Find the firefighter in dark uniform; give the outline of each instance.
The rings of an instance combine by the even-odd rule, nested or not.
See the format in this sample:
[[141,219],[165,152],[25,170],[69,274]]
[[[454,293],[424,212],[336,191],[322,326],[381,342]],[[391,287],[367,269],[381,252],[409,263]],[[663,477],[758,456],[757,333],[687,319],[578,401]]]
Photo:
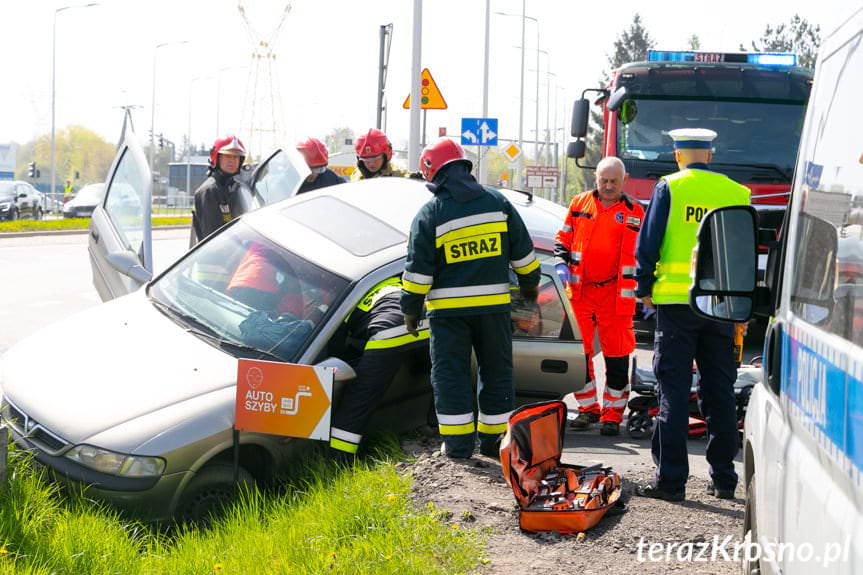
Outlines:
[[246,148],[236,136],[232,135],[216,140],[210,153],[209,164],[209,176],[194,193],[194,209],[192,217],[192,224],[198,241],[200,241],[233,219],[240,216],[245,210],[244,205],[241,201],[239,190],[241,184],[235,178],[239,173],[246,155]]
[[429,333],[426,320],[419,322],[416,335],[409,334],[400,308],[401,280],[396,277],[384,281],[376,285],[367,293],[345,321],[349,346],[362,349],[362,354],[356,367],[356,380],[348,384],[333,415],[330,444],[331,451],[336,458],[350,458],[356,453],[368,420],[383,397],[400,368],[416,349],[428,345]]
[[712,481],[708,492],[720,498],[732,498],[738,479],[733,462],[738,450],[737,418],[733,385],[736,379],[736,362],[733,350],[734,326],[699,317],[689,308],[690,264],[700,218],[709,210],[724,206],[749,204],[750,190],[721,174],[710,171],[707,165],[712,158],[712,141],[718,134],[706,129],[681,129],[668,132],[674,141],[675,158],[681,171],[662,178],[655,187],[636,246],[638,295],[646,307],[657,310],[655,333],[654,369],[659,385],[660,412],[656,420],[652,441],[652,455],[657,468],[655,481],[636,490],[639,495],[672,501],[683,501],[689,472],[687,451],[689,398],[692,380],[692,363],[694,358],[700,372],[700,408],[707,421],[708,439],[706,453]]
[[[420,210],[412,223],[401,303],[407,326],[413,333],[424,301],[429,319],[433,385],[436,411],[445,455],[454,458],[470,458],[475,448],[475,431],[479,434],[481,454],[498,457],[497,444],[514,406],[514,389],[512,373],[512,334],[510,304],[510,266],[517,275],[522,296],[529,303],[535,302],[540,275],[530,236],[516,209],[499,192],[483,189],[470,174],[471,164],[458,144],[447,138],[423,149],[420,159],[420,169],[434,195]],[[478,367],[478,425],[474,419],[475,400],[471,380],[471,350],[476,352]]]
[[306,140],[299,143],[295,146],[304,158],[311,172],[296,193],[299,194],[346,182],[343,178],[327,167],[328,163],[328,151],[326,147],[322,142],[315,138],[310,137]]
[[365,134],[358,137],[355,146],[357,158],[357,169],[351,176],[351,181],[363,180],[378,177],[410,177],[408,172],[392,165],[393,149],[390,141],[384,132],[373,127]]

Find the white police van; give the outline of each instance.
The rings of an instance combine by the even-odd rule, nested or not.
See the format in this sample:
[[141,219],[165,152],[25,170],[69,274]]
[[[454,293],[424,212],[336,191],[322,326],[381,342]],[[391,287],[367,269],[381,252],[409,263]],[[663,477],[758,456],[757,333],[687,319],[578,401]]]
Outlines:
[[791,207],[787,212],[781,239],[771,248],[765,285],[756,286],[754,252],[757,235],[751,207],[722,208],[707,215],[700,230],[690,302],[702,314],[731,321],[744,319],[758,308],[772,315],[764,347],[764,382],[754,388],[748,407],[743,444],[747,493],[744,533],[753,543],[743,555],[744,573],[863,574],[863,274],[863,124],[860,112],[863,101],[863,9],[859,9],[822,43],[797,162]]

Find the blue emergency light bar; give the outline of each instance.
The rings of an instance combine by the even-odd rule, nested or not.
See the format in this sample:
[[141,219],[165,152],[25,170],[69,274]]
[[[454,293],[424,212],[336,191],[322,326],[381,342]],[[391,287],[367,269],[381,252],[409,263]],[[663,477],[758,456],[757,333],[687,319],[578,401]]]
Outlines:
[[792,53],[727,53],[683,51],[661,51],[649,50],[647,60],[653,62],[687,62],[710,63],[747,63],[765,66],[784,67],[797,66],[797,55]]

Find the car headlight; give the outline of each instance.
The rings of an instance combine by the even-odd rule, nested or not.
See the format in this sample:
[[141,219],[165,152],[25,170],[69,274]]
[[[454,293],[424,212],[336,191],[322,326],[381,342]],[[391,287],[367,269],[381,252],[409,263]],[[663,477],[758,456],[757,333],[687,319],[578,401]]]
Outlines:
[[3,202],[1,203],[0,204],[0,211],[5,211],[11,208],[11,203],[9,202]]
[[116,475],[128,477],[148,477],[161,475],[165,468],[165,461],[157,457],[134,456],[118,453],[88,445],[78,445],[65,454],[66,457],[96,471]]

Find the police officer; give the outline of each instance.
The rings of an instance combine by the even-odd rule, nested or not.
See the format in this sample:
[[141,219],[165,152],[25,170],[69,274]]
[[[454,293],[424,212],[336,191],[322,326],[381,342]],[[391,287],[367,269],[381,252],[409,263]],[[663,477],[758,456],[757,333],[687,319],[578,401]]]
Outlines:
[[194,195],[194,208],[192,223],[198,242],[233,219],[240,216],[245,210],[239,196],[240,183],[235,179],[239,173],[246,155],[246,149],[240,140],[233,134],[215,141],[210,153],[209,164],[209,177],[199,186]]
[[[471,175],[471,164],[458,144],[448,139],[442,139],[422,150],[420,169],[434,196],[419,210],[412,223],[400,305],[408,328],[414,334],[424,299],[430,324],[431,375],[440,434],[444,437],[443,453],[452,458],[470,458],[475,448],[475,431],[479,432],[480,452],[491,457],[498,457],[497,443],[514,405],[514,388],[512,376],[512,340],[509,267],[517,274],[521,294],[527,302],[536,302],[539,277],[539,263],[534,254],[531,238],[517,211],[500,193],[482,188]],[[474,420],[475,401],[471,381],[471,350],[476,352],[478,367],[479,422],[477,427]]]
[[738,478],[734,468],[734,458],[738,450],[737,420],[733,387],[736,375],[733,347],[734,326],[698,317],[688,306],[690,261],[700,220],[709,210],[724,206],[749,204],[750,190],[723,175],[710,171],[707,165],[712,158],[712,141],[718,134],[706,129],[679,129],[668,132],[674,142],[675,158],[681,170],[663,178],[656,184],[636,247],[638,294],[647,308],[657,308],[655,335],[654,368],[659,385],[660,410],[652,437],[652,455],[657,468],[655,481],[636,490],[639,495],[672,501],[684,500],[688,470],[687,441],[688,408],[694,358],[701,374],[700,408],[706,419],[708,432],[707,455],[712,481],[708,492],[720,498],[732,499]]
[[327,167],[328,163],[328,152],[326,147],[321,141],[311,137],[295,145],[297,149],[303,156],[311,172],[296,193],[300,194],[336,184],[344,183],[345,180]]
[[[596,189],[577,194],[572,200],[563,227],[556,235],[555,250],[556,269],[566,289],[582,335],[587,368],[585,386],[574,393],[579,406],[579,416],[570,424],[574,430],[585,430],[599,419],[601,435],[617,435],[627,401],[629,356],[635,348],[633,317],[635,310],[635,248],[637,235],[644,215],[643,209],[622,192],[626,176],[625,166],[620,159],[610,156],[601,160],[596,169]],[[606,368],[606,381],[602,408],[597,400],[593,361],[593,339],[597,329]]]
[[347,386],[334,413],[330,441],[331,454],[340,459],[353,457],[356,453],[368,420],[383,397],[400,368],[409,360],[416,351],[428,346],[429,332],[426,320],[418,323],[416,336],[409,333],[400,306],[402,283],[399,277],[387,279],[373,287],[362,299],[345,321],[348,346],[363,352],[356,366],[356,379]]
[[357,138],[355,145],[358,170],[352,174],[351,181],[363,180],[378,177],[408,177],[410,173],[390,164],[393,154],[393,148],[386,134],[379,129],[373,128],[366,133]]

